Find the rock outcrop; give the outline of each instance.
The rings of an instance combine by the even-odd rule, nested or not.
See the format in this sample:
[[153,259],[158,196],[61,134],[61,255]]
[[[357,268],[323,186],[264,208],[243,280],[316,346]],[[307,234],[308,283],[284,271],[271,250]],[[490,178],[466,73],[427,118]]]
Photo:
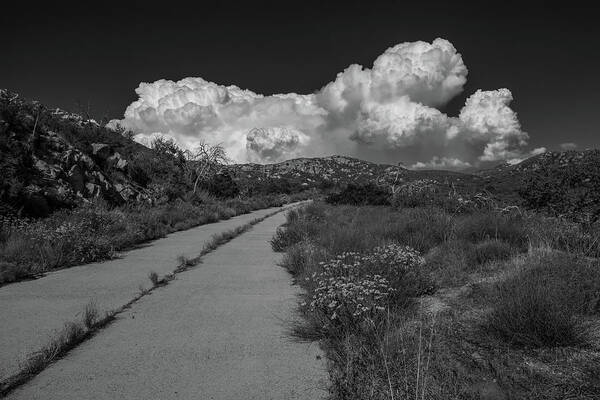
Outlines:
[[121,204],[131,201],[151,201],[148,191],[131,179],[128,169],[129,165],[128,156],[149,150],[114,132],[101,126],[93,120],[87,120],[61,110],[50,110],[35,102],[27,102],[15,94],[5,90],[0,90],[0,166],[2,170],[0,178],[0,202],[16,211],[35,216],[44,216],[54,210],[101,198],[112,204]]

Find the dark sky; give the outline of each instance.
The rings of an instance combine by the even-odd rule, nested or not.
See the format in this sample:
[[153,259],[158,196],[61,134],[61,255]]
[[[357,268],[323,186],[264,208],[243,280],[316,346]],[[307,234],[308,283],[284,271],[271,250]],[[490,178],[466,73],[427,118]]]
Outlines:
[[561,142],[577,142],[581,148],[600,146],[597,127],[600,60],[600,31],[597,11],[571,2],[560,2],[571,7],[555,8],[535,2],[483,2],[471,4],[448,1],[340,2],[322,1],[232,2],[197,1],[187,4],[180,1],[146,2],[124,4],[105,2],[47,2],[42,6],[22,1],[19,9],[9,9],[4,4],[0,18],[0,86],[20,93],[25,97],[73,111],[90,108],[92,117],[120,117],[128,104],[137,98],[133,91],[141,81],[151,82],[161,78],[175,80],[190,76],[197,76],[222,84],[233,84],[264,94],[284,92],[310,93],[320,88],[351,63],[358,63],[370,68],[375,58],[388,47],[404,41],[431,40],[440,37],[450,40],[462,55],[469,70],[468,81],[463,94],[452,101],[445,111],[455,116],[467,96],[477,89],[510,88],[515,98],[512,107],[517,111],[524,130],[530,133],[532,147],[545,146],[555,149]]

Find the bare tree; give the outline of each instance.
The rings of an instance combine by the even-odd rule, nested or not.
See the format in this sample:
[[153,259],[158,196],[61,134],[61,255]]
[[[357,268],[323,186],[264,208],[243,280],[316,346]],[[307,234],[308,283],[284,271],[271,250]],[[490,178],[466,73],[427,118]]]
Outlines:
[[190,178],[194,181],[193,192],[196,193],[199,183],[206,180],[220,171],[224,165],[230,162],[228,157],[222,144],[211,145],[201,141],[192,151],[187,150],[185,153],[188,160]]

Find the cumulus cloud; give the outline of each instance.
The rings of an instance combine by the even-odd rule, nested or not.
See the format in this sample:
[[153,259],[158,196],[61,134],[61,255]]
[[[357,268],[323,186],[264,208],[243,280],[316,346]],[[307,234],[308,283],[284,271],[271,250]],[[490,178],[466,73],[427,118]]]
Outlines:
[[270,128],[254,128],[248,133],[246,141],[246,147],[248,151],[250,160],[260,162],[264,161],[269,162],[276,162],[301,155],[304,148],[309,144],[310,140],[309,136],[291,127],[272,127]]
[[437,39],[430,43],[420,41],[403,43],[389,48],[374,61],[372,69],[353,64],[337,75],[334,80],[312,94],[304,95],[293,93],[266,96],[231,85],[225,86],[198,78],[187,78],[176,82],[165,80],[140,84],[136,91],[139,98],[126,108],[124,119],[110,122],[133,131],[140,142],[147,142],[157,135],[172,137],[182,146],[192,148],[200,141],[223,145],[231,158],[237,161],[273,162],[295,157],[344,154],[381,162],[404,162],[418,168],[444,168],[459,169],[487,162],[520,158],[530,154],[525,150],[529,136],[522,130],[516,114],[509,106],[513,96],[508,89],[478,91],[468,97],[458,117],[450,117],[438,109],[463,91],[468,72],[461,55],[448,40]]
[[474,143],[479,142],[484,145],[483,152],[479,159],[485,161],[494,161],[517,157],[521,152],[522,148],[527,145],[528,134],[522,131],[516,113],[508,106],[513,99],[512,94],[508,89],[501,89],[490,91],[478,91],[467,99],[465,105],[460,112],[459,119],[462,126],[462,133],[468,140]]

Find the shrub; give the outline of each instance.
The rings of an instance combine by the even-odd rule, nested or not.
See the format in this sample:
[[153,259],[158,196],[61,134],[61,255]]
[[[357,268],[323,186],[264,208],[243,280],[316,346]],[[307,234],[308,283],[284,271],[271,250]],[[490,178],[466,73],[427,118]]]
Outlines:
[[301,211],[292,210],[287,213],[285,226],[278,228],[274,236],[270,241],[272,249],[277,252],[281,252],[284,251],[291,246],[305,239],[315,237],[319,228],[318,218],[314,207],[309,206]]
[[425,261],[419,252],[408,246],[404,246],[393,243],[383,246],[379,246],[368,252],[362,254],[358,260],[359,264],[363,270],[370,274],[380,275],[387,279],[395,292],[393,297],[396,302],[405,302],[408,298],[418,296],[430,292],[432,288],[431,282],[426,276],[423,271]]
[[283,252],[292,245],[296,244],[302,240],[302,236],[300,231],[296,230],[288,229],[284,227],[278,227],[274,236],[270,241],[271,246],[274,252]]
[[592,224],[582,223],[577,223],[561,218],[534,216],[527,221],[528,235],[530,239],[532,247],[542,247],[555,249],[591,257],[600,257],[600,223],[598,222]]
[[519,249],[524,250],[528,247],[529,240],[524,218],[521,215],[513,213],[487,212],[477,212],[470,215],[465,215],[459,219],[456,228],[456,238],[467,240],[473,243],[477,243],[486,240],[501,240]]
[[393,291],[386,279],[378,275],[365,275],[359,278],[352,275],[332,276],[324,272],[315,277],[316,288],[309,306],[311,312],[318,312],[326,315],[331,322],[340,324],[359,323],[366,318],[372,318],[377,314],[386,311],[388,300]]
[[505,260],[509,258],[514,254],[514,250],[509,244],[502,241],[496,240],[487,240],[476,244],[474,249],[476,258],[478,264],[482,264],[487,263],[493,261],[501,260]]
[[248,199],[230,199],[217,202],[210,196],[205,196],[206,203],[196,205],[179,199],[168,203],[153,206],[145,203],[137,203],[111,209],[103,202],[88,204],[73,210],[62,210],[45,219],[35,220],[2,217],[0,228],[0,283],[10,282],[47,271],[111,258],[116,250],[122,250],[148,240],[157,239],[171,232],[227,218],[259,208],[282,205],[282,198],[278,196],[260,196]]
[[523,198],[526,205],[534,210],[542,210],[554,216],[563,216],[571,220],[592,222],[600,219],[600,168],[597,161],[598,153],[588,153],[588,155],[595,158],[587,162],[557,163],[530,172],[528,176],[523,181],[518,189],[519,195]]
[[587,328],[581,321],[581,315],[599,312],[600,296],[600,265],[571,255],[556,252],[544,255],[533,254],[527,257],[524,268],[514,276],[496,285],[493,301],[494,307],[489,317],[488,324],[492,331],[514,344],[538,347],[577,345],[586,342]]
[[399,187],[392,199],[392,206],[399,208],[406,208],[423,207],[427,206],[432,207],[437,207],[449,212],[456,212],[465,210],[466,203],[461,196],[447,185],[443,185],[435,180],[429,179],[422,179],[406,183]]
[[426,263],[425,267],[439,286],[452,286],[462,284],[466,279],[469,273],[473,272],[477,264],[477,257],[475,251],[475,247],[472,243],[462,240],[450,240],[439,245],[431,249],[425,256]]
[[379,312],[384,311],[388,304],[404,305],[410,297],[422,294],[430,288],[421,271],[424,261],[420,254],[411,248],[394,244],[384,245],[363,253],[353,252],[344,252],[325,262],[319,263],[318,271],[310,277],[313,293],[310,305],[311,312],[318,311],[333,320],[341,318],[341,321],[351,321],[356,322],[362,318],[372,317]]
[[27,270],[19,269],[15,263],[8,262],[4,262],[0,261],[0,284],[11,282],[25,277],[29,274]]
[[423,253],[440,244],[451,239],[454,235],[455,226],[455,222],[453,217],[442,210],[434,207],[416,208],[402,210],[389,224],[385,225],[387,231],[385,236],[392,240],[410,246]]
[[373,205],[377,206],[382,205],[391,205],[389,200],[390,194],[385,190],[372,184],[360,185],[349,184],[345,189],[338,193],[332,193],[327,197],[326,202],[333,204],[365,205]]
[[206,189],[213,195],[219,198],[230,198],[234,197],[238,195],[240,191],[238,186],[233,180],[230,174],[226,172],[221,172],[211,177],[205,184]]

